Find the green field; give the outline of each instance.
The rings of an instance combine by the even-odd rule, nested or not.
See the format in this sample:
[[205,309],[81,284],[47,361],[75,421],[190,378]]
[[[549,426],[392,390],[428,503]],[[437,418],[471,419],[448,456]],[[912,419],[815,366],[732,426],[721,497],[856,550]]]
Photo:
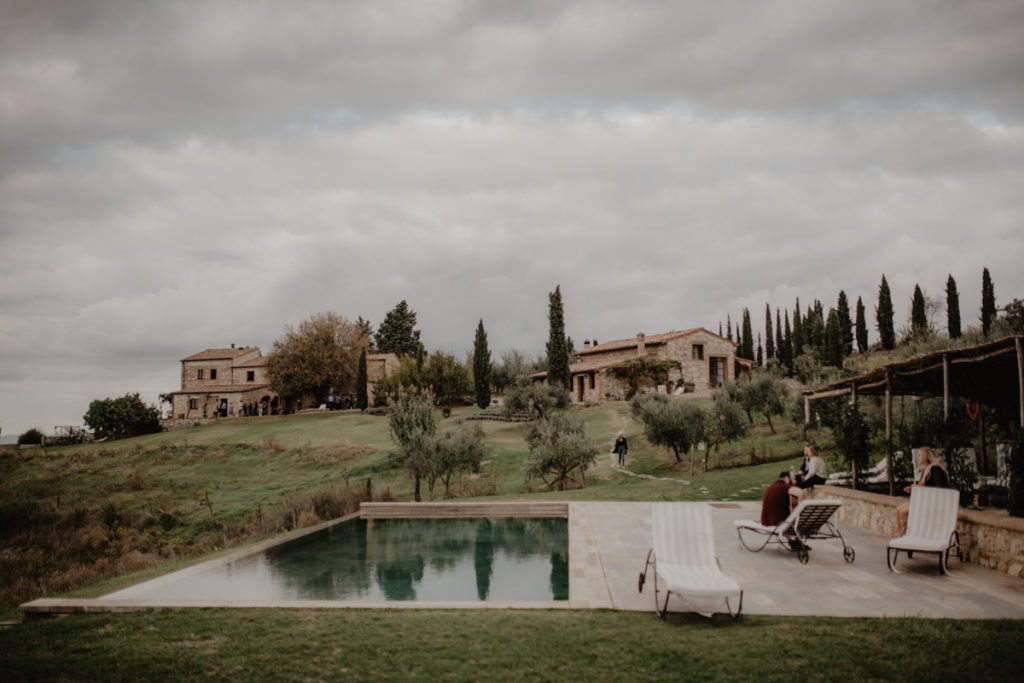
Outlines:
[[[601,680],[798,678],[831,680],[965,678],[977,680],[1007,680],[1020,657],[1013,646],[1024,634],[1021,622],[778,618],[746,617],[739,622],[672,614],[666,623],[651,615],[600,611],[290,611],[208,610],[117,615],[82,615],[22,623],[15,605],[42,595],[93,597],[261,538],[344,514],[366,499],[411,500],[412,480],[387,462],[391,444],[386,419],[352,412],[227,420],[207,426],[116,442],[46,449],[0,451],[1,616],[12,624],[0,630],[0,669],[8,680],[101,679],[497,679],[592,679]],[[708,473],[647,444],[623,403],[578,410],[601,454],[587,474],[587,488],[558,492],[524,481],[525,425],[484,421],[488,450],[482,470],[452,485],[457,499],[668,500],[756,500],[781,467],[797,464],[804,437],[798,427],[778,419],[776,436],[765,425],[753,424],[746,439],[710,456]],[[611,467],[610,445],[619,428],[630,438],[628,469],[645,477],[630,476]],[[449,420],[459,420],[473,410],[457,409]],[[810,435],[828,449],[828,434]]]

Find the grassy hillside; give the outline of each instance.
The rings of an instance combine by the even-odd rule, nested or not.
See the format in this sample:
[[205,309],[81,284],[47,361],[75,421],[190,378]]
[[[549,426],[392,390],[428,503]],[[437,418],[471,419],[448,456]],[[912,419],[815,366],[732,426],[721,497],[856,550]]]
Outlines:
[[[205,426],[113,442],[27,450],[7,449],[0,459],[0,609],[37,597],[59,593],[141,570],[166,571],[196,557],[348,513],[363,500],[412,500],[412,481],[402,470],[391,467],[387,459],[392,448],[386,418],[352,412],[225,420]],[[579,410],[601,455],[587,474],[587,488],[560,492],[523,481],[527,453],[524,424],[482,422],[487,438],[487,456],[481,471],[452,485],[452,494],[459,499],[544,497],[571,500],[682,500],[759,499],[764,486],[773,479],[779,465],[759,463],[799,457],[802,444],[799,427],[780,423],[777,436],[768,434],[765,426],[752,424],[748,438],[709,458],[712,472],[691,471],[689,461],[677,465],[669,452],[647,445],[626,404],[607,404]],[[638,477],[611,468],[610,446],[620,428],[631,441],[627,468]],[[475,412],[464,407],[440,426]]]

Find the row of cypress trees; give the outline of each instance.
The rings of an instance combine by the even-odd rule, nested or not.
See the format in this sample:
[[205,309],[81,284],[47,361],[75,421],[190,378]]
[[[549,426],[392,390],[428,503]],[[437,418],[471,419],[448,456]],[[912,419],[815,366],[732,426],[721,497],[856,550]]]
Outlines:
[[[737,354],[762,365],[773,359],[791,373],[795,358],[813,347],[824,364],[841,367],[844,358],[854,352],[854,343],[858,352],[866,352],[869,345],[865,306],[860,296],[856,302],[855,317],[851,317],[849,302],[845,291],[840,290],[835,306],[826,311],[818,299],[804,311],[797,297],[790,324],[790,311],[775,309],[773,317],[771,304],[766,304],[764,337],[758,332],[756,349],[749,309],[743,309],[741,323],[736,325]],[[875,325],[879,335],[879,347],[884,350],[895,349],[897,342],[891,293],[887,279],[882,275],[875,310]],[[919,285],[915,285],[911,303],[911,322],[909,338],[926,337],[930,332],[926,299]],[[959,295],[955,279],[949,274],[946,285],[947,332],[951,339],[962,337]],[[988,269],[984,267],[982,281],[982,300],[980,321],[983,335],[987,337],[997,314],[993,284]],[[725,337],[733,341],[732,318],[727,315]],[[719,323],[719,335],[724,334]]]

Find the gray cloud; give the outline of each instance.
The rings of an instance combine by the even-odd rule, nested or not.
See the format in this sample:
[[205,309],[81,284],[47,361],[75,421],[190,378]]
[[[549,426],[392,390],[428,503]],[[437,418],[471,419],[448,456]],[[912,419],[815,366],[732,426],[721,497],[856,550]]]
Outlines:
[[630,3],[241,3],[3,2],[0,8],[0,416],[7,431],[77,422],[92,398],[138,390],[149,400],[178,385],[178,359],[207,347],[236,343],[268,346],[289,326],[325,309],[378,322],[402,298],[417,311],[427,347],[462,353],[471,346],[475,322],[483,317],[495,354],[510,347],[537,354],[546,339],[547,293],[561,283],[572,337],[606,339],[723,322],[749,306],[757,328],[765,306],[862,296],[871,316],[883,272],[893,288],[898,318],[905,317],[914,283],[940,298],[949,272],[958,279],[967,324],[979,304],[981,267],[991,268],[1000,302],[1021,295],[1023,123],[1019,3]]

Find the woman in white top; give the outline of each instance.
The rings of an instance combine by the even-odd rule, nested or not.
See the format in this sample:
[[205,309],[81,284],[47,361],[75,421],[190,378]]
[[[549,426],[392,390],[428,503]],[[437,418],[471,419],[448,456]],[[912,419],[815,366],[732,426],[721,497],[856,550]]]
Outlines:
[[804,453],[807,465],[807,471],[803,478],[795,486],[790,489],[790,495],[795,498],[797,503],[805,498],[806,493],[805,489],[812,487],[819,484],[825,484],[827,472],[825,464],[814,446],[809,444],[805,446]]

